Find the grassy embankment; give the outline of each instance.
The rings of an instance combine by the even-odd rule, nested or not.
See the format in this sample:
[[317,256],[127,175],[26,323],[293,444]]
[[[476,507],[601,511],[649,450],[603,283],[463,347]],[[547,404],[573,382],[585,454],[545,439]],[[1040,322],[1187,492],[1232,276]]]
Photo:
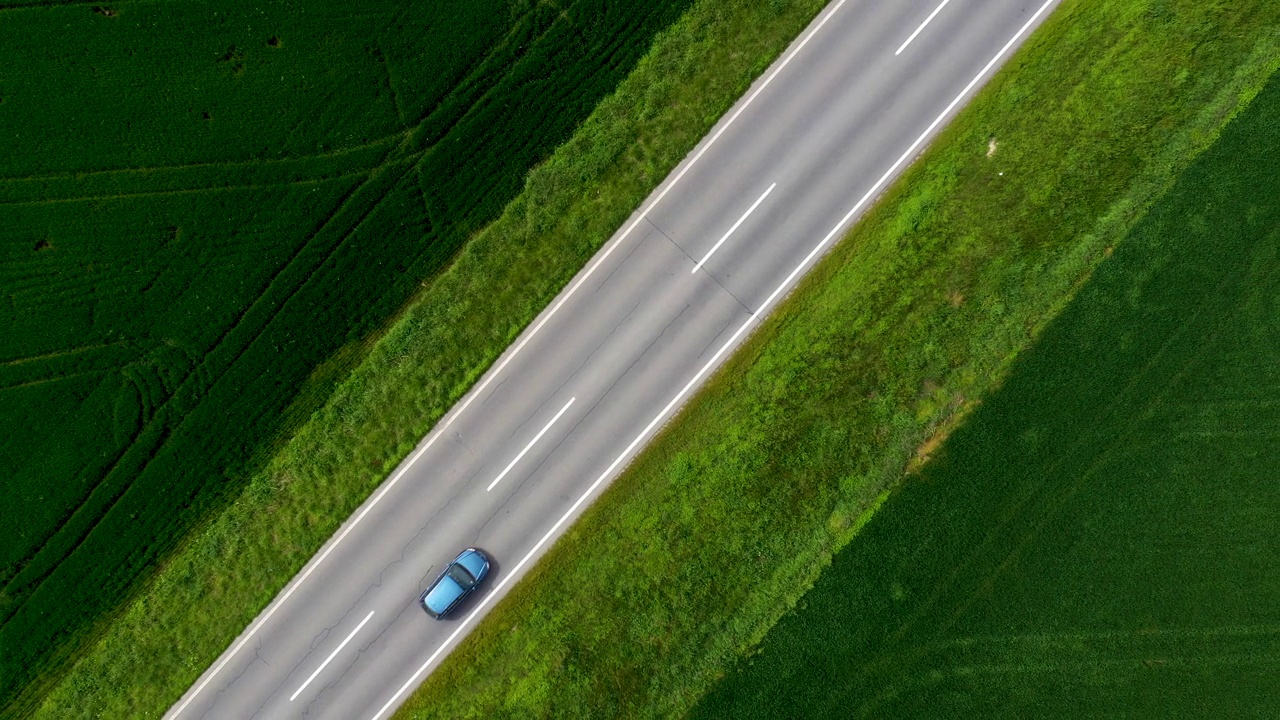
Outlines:
[[753,656],[703,700],[693,717],[755,718],[962,717],[1272,717],[1280,703],[1280,517],[1280,206],[1280,74],[1275,77],[1116,249],[1070,305],[1013,367],[1007,381],[948,440],[935,459],[903,483],[803,598],[803,608],[782,619]]
[[306,4],[235,2],[127,3],[116,6],[51,3],[0,7],[0,127],[0,413],[0,708],[37,696],[193,526],[224,505],[286,435],[315,410],[405,302],[521,191],[527,172],[567,138],[688,2],[436,3],[409,10],[396,3]]
[[[494,359],[610,235],[822,5],[815,0],[767,3],[704,1],[657,40],[645,59],[564,146],[528,177],[521,194],[496,224],[472,238],[454,263],[418,297],[326,404],[251,482],[232,507],[191,538],[47,696],[37,718],[158,716],[189,686]],[[602,22],[596,29],[618,42],[621,36]]]
[[802,596],[836,549],[849,541],[883,496],[1001,376],[1105,256],[1273,72],[1278,61],[1280,8],[1264,2],[1209,7],[1200,2],[1068,1],[766,324],[747,345],[424,684],[398,717],[670,717],[684,712]]

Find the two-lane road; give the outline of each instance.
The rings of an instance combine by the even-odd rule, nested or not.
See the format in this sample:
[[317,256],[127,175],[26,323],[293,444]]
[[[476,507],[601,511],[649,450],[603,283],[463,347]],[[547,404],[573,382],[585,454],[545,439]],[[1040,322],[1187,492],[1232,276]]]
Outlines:
[[[1044,17],[1058,0],[839,0],[828,7],[428,437],[168,714],[188,718],[385,718],[547,547],[814,261]],[[493,576],[452,620],[434,622],[416,605],[417,597],[444,564],[466,545],[484,548],[497,560]]]

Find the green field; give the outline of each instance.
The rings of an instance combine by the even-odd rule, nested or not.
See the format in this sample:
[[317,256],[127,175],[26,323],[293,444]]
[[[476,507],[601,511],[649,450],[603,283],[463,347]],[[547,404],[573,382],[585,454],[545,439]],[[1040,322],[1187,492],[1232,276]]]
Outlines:
[[1280,498],[1280,175],[1280,81],[1279,74],[1115,250],[1073,302],[930,463],[902,484],[791,613],[774,628],[756,653],[720,683],[692,715],[699,718],[1022,717],[1274,717],[1280,701]]
[[583,0],[554,4],[523,1],[329,4],[237,1],[229,2],[6,3],[0,6],[0,373],[0,688],[0,707],[40,672],[61,666],[191,528],[219,508],[328,395],[405,303],[522,189],[529,169],[549,155],[633,67],[657,31],[675,21],[687,4]]
[[837,549],[848,543],[887,489],[993,388],[1114,247],[1280,66],[1280,8],[1271,3],[1134,2],[1130,0],[1068,0],[1046,23],[709,384],[426,680],[399,718],[670,717],[682,715],[801,598]]
[[159,716],[205,670],[515,337],[548,303],[822,6],[821,0],[760,3],[753,0],[698,0],[673,24],[656,35],[647,54],[562,146],[527,175],[524,190],[506,207],[500,218],[470,239],[452,262],[405,309],[325,402],[211,522],[195,531],[51,689],[31,687],[20,702],[23,709],[38,703],[37,719]]

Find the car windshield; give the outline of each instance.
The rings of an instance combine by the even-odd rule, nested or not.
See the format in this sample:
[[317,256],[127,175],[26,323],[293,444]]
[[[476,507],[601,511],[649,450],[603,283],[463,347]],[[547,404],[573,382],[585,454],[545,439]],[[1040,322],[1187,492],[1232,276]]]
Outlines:
[[468,589],[475,583],[475,579],[467,570],[459,564],[455,564],[448,570],[447,575],[455,581],[464,590]]

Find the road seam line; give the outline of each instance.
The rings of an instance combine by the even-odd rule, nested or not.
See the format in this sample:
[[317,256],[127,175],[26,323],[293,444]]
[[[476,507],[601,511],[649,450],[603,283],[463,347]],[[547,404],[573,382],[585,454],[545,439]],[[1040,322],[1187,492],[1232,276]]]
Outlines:
[[715,244],[695,266],[691,274],[695,274],[707,261],[712,255],[728,238],[754,211],[774,189],[778,183],[775,182],[764,192]]

